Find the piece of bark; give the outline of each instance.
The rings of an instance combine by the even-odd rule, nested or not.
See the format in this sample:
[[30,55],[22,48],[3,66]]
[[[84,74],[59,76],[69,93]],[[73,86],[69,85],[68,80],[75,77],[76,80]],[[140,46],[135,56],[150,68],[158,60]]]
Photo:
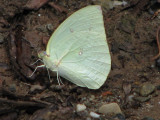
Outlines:
[[32,47],[28,41],[24,39],[23,26],[18,26],[12,31],[16,31],[14,33],[10,33],[10,34],[7,41],[8,41],[8,49],[10,60],[12,64],[12,68],[16,74],[17,75],[23,80],[26,80],[26,78],[31,80],[35,79],[36,75],[35,73],[33,76],[29,77],[32,73],[34,69],[35,66],[30,66],[31,50]]

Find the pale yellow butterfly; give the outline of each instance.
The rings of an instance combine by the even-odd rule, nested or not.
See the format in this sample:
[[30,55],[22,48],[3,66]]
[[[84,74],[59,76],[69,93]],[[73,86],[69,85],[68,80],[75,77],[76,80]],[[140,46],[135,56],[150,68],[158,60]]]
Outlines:
[[87,87],[91,89],[97,89],[101,87],[104,83],[106,80],[111,68],[111,58],[110,56],[108,44],[107,44],[105,31],[102,12],[101,7],[98,5],[92,5],[81,9],[74,13],[61,24],[55,31],[52,35],[48,43],[47,47],[46,52],[43,51],[38,54],[39,58],[41,58],[44,63],[44,67],[45,66],[52,71],[58,72],[57,73],[57,75],[59,75],[77,85],[83,87]]

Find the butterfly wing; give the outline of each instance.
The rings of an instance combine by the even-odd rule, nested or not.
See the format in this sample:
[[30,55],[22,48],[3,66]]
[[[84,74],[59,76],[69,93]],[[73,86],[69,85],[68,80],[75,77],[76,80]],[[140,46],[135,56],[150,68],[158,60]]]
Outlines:
[[100,6],[96,5],[92,6],[89,6],[81,9],[73,14],[62,23],[56,30],[53,34],[48,43],[46,52],[49,56],[50,54],[50,59],[58,64],[58,71],[61,76],[74,83],[82,87],[87,87],[91,89],[97,89],[103,85],[109,73],[111,66],[111,60],[108,46],[106,40],[106,36],[104,26],[102,11]]

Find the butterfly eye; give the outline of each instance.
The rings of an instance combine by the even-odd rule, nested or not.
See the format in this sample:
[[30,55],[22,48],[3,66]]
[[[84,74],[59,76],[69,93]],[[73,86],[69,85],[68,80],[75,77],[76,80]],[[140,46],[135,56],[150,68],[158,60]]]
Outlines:
[[45,50],[44,52],[43,50],[44,55],[47,55]]
[[47,54],[46,51],[43,51],[44,56],[50,57],[51,56]]
[[46,51],[40,51],[39,53],[38,51],[38,56],[39,58],[43,58],[44,56],[48,56],[46,53]]

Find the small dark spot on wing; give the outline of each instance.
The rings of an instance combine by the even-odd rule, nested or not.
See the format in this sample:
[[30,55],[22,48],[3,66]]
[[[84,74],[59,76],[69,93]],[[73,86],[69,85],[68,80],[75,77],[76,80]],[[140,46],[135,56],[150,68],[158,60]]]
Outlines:
[[74,31],[74,30],[70,28],[70,32],[73,33]]

